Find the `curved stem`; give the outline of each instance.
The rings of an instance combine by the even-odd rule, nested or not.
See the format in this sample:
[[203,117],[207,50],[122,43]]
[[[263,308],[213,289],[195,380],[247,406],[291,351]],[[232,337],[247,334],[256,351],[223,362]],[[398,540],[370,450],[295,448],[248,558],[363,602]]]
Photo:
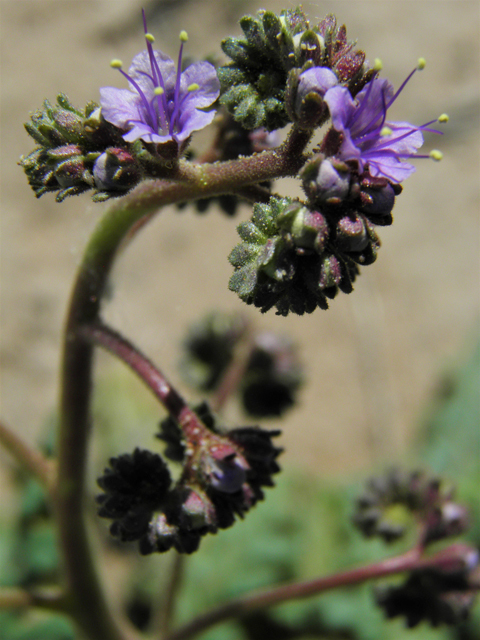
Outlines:
[[90,640],[119,640],[128,637],[120,628],[107,605],[96,569],[88,537],[83,507],[87,449],[90,427],[89,416],[93,347],[78,334],[79,326],[97,322],[106,284],[119,247],[164,205],[227,193],[231,193],[262,181],[296,174],[305,161],[303,151],[311,136],[311,132],[299,131],[294,127],[285,143],[277,149],[249,157],[218,164],[197,166],[181,160],[172,181],[147,181],[122,198],[113,202],[97,226],[87,246],[76,280],[67,317],[62,368],[62,385],[60,403],[60,419],[57,512],[67,587],[72,599],[73,615]]
[[222,622],[234,618],[238,618],[259,610],[291,600],[304,598],[337,588],[358,584],[371,579],[411,570],[417,568],[420,560],[418,549],[413,549],[405,554],[387,559],[377,563],[309,581],[287,584],[239,597],[200,616],[167,636],[162,640],[188,640],[209,628]]
[[0,442],[4,447],[17,461],[22,467],[30,472],[44,487],[47,491],[51,492],[52,488],[53,465],[41,452],[27,443],[8,427],[4,423],[0,422]]

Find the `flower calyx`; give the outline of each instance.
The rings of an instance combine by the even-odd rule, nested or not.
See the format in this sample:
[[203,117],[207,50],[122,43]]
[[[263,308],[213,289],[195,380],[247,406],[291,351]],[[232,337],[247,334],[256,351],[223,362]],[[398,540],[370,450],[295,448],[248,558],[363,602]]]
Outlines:
[[477,549],[469,545],[458,543],[444,549],[428,559],[429,566],[414,571],[400,584],[379,587],[375,591],[377,604],[383,609],[387,618],[404,617],[408,628],[414,628],[423,621],[429,622],[434,628],[442,624],[449,625],[457,625],[468,618],[476,598],[480,573],[479,554]]
[[258,332],[253,328],[248,326],[243,316],[239,314],[230,314],[217,311],[209,314],[190,327],[187,337],[184,342],[184,355],[181,362],[181,371],[187,383],[200,391],[219,392],[229,375],[238,368],[241,374],[230,387],[228,395],[238,394],[242,403],[243,408],[248,415],[257,418],[278,417],[295,404],[298,392],[303,380],[303,369],[297,351],[297,347],[288,337],[269,332]]

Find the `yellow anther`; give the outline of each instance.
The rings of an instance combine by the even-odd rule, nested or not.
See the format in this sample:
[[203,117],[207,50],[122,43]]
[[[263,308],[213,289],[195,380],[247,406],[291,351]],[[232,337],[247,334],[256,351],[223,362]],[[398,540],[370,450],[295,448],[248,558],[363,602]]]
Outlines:
[[442,114],[441,114],[438,119],[438,122],[443,123],[445,123],[449,121],[449,118],[448,114],[444,114],[446,113]]
[[383,63],[381,59],[379,58],[375,58],[373,68],[376,71],[381,71],[383,67]]
[[182,30],[179,35],[179,39],[183,42],[187,42],[188,40],[188,35],[186,31]]
[[418,59],[417,70],[422,70],[425,68],[426,64],[426,62],[425,58],[420,58]]
[[189,92],[194,91],[199,89],[199,85],[197,83],[193,83],[187,87],[187,89]]
[[150,33],[146,33],[145,36],[145,38],[148,42],[153,43],[154,43],[155,39],[153,35]]
[[161,87],[156,87],[154,90],[154,95],[159,96],[163,95],[164,93],[164,89]]
[[122,61],[118,59],[112,59],[110,63],[111,68],[118,69],[120,69],[123,65]]
[[380,132],[380,135],[386,137],[392,135],[392,130],[390,127],[386,126],[384,126]]
[[429,155],[431,159],[432,159],[435,161],[441,161],[443,157],[443,153],[441,151],[437,150],[432,150]]

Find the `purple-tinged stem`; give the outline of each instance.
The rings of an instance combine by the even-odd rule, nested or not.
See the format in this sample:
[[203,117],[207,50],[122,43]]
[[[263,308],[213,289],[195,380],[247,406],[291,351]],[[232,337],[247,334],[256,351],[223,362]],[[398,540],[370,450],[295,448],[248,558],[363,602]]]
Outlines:
[[360,584],[368,580],[376,579],[395,574],[428,568],[436,568],[440,570],[447,570],[462,563],[465,553],[465,545],[457,544],[445,549],[430,557],[422,557],[420,548],[415,548],[402,555],[389,558],[376,563],[313,580],[288,584],[266,589],[261,591],[234,599],[200,616],[166,636],[163,640],[189,640],[207,629],[227,620],[240,618],[253,612],[288,601],[305,598],[338,588]]
[[116,356],[131,368],[143,381],[160,401],[174,420],[178,422],[188,440],[196,441],[200,432],[205,432],[206,428],[195,413],[191,410],[185,401],[157,367],[130,342],[115,331],[103,324],[85,325],[78,328],[78,335],[95,345],[103,348]]
[[58,486],[56,506],[67,591],[71,596],[73,616],[89,640],[125,640],[136,636],[133,631],[120,628],[117,615],[109,609],[96,568],[86,526],[84,503],[87,452],[90,432],[90,405],[92,381],[93,345],[77,334],[81,326],[98,323],[103,295],[119,248],[134,237],[136,232],[165,205],[229,193],[234,194],[246,188],[253,187],[261,181],[296,175],[306,160],[303,152],[313,133],[293,128],[286,142],[277,149],[232,161],[199,166],[181,160],[172,173],[171,180],[145,181],[127,195],[112,202],[90,238],[74,285],[66,324],[61,378],[62,382],[59,412],[60,428],[58,447]]

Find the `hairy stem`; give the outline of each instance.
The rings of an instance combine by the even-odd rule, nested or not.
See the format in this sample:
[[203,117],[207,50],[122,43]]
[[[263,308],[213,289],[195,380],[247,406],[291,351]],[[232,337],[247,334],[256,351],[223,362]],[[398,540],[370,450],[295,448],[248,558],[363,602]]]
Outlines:
[[73,615],[90,640],[118,640],[133,636],[121,629],[106,602],[88,538],[84,513],[84,493],[87,452],[90,429],[90,409],[93,345],[79,335],[79,327],[97,322],[106,285],[119,247],[128,240],[162,207],[169,204],[229,193],[234,193],[262,181],[296,174],[305,161],[303,151],[311,137],[311,132],[299,131],[293,128],[287,141],[279,148],[249,157],[223,163],[197,166],[181,160],[173,180],[146,181],[126,196],[113,202],[97,226],[88,244],[75,282],[66,324],[62,370],[62,385],[60,401],[60,419],[57,512],[67,586],[72,599]]
[[0,422],[0,442],[4,447],[16,460],[22,467],[30,472],[44,487],[49,492],[52,490],[53,470],[51,462],[45,458],[41,452],[27,443],[8,427],[4,423]]

